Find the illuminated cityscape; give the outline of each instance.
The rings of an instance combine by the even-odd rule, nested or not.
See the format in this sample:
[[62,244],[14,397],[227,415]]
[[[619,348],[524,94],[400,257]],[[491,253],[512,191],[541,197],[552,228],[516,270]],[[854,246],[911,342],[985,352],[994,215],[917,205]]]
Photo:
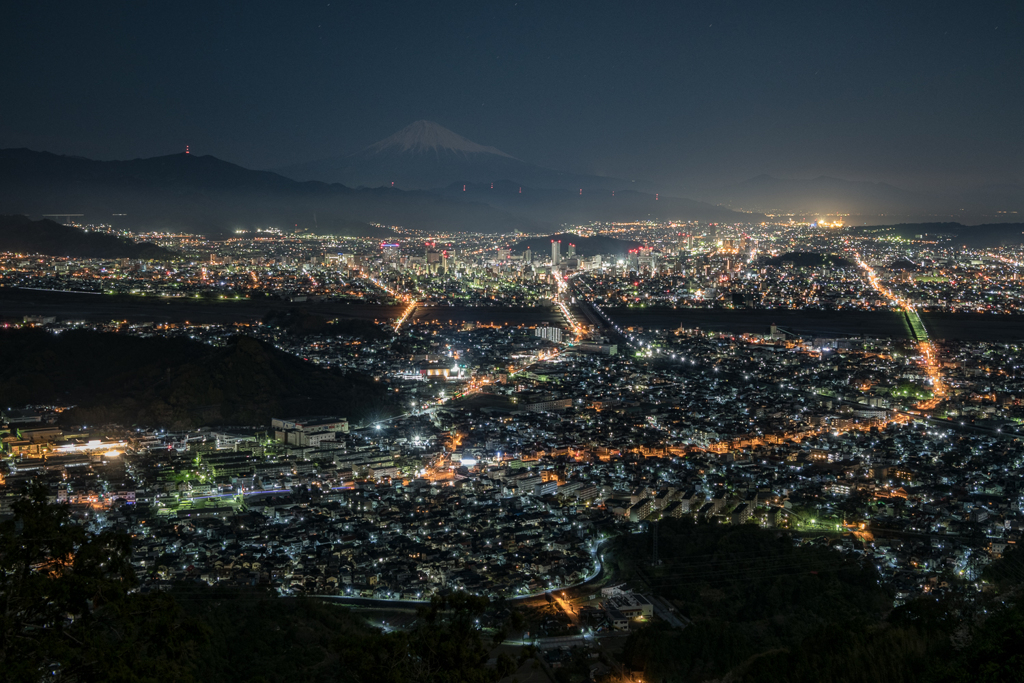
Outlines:
[[279,3],[183,3],[9,3],[3,7],[4,108],[0,123],[0,683],[332,683],[952,683],[1023,680],[1024,659],[1024,138],[1020,4],[846,2],[827,6],[754,3]]
[[[82,318],[33,314],[7,322],[61,332],[90,329],[141,337],[186,338],[221,347],[241,333],[321,367],[365,374],[393,389],[401,413],[361,418],[294,443],[267,424],[209,429],[68,431],[54,427],[55,408],[40,405],[10,413],[5,479],[6,505],[17,499],[19,485],[42,472],[58,474],[60,498],[106,512],[125,501],[149,504],[150,516],[135,522],[137,569],[161,580],[197,577],[210,584],[236,580],[216,564],[262,557],[261,580],[281,592],[419,599],[444,589],[471,589],[498,599],[583,583],[599,568],[593,554],[605,527],[639,528],[662,516],[755,520],[764,527],[851,530],[857,538],[901,532],[942,534],[951,540],[922,564],[903,540],[870,546],[886,579],[903,586],[901,601],[925,590],[948,567],[973,573],[1019,533],[1024,462],[1013,446],[1024,412],[1015,341],[932,339],[926,329],[934,316],[982,312],[986,321],[1017,313],[1018,248],[967,250],[945,244],[941,236],[891,240],[829,225],[648,225],[629,230],[645,246],[611,254],[561,253],[555,245],[547,261],[533,260],[489,236],[464,235],[441,249],[444,236],[409,234],[394,242],[261,233],[218,241],[177,235],[137,236],[180,251],[169,261],[106,260],[5,253],[0,274],[5,288],[97,297],[98,315],[84,302]],[[217,540],[180,545],[181,521],[260,512],[270,527],[252,526],[259,539],[343,526],[353,544],[317,571],[301,569],[304,546],[282,542],[276,551],[242,545],[227,555]],[[145,308],[120,321],[101,320],[105,296],[173,302],[197,298],[219,322],[147,321]],[[300,335],[248,313],[252,301],[321,307],[335,315],[321,329]],[[421,560],[366,557],[361,542],[390,543],[411,534],[424,549]],[[817,332],[762,322],[764,315],[821,311]],[[371,340],[343,331],[342,317],[349,306],[381,332]],[[88,456],[76,444],[117,439],[116,457]],[[979,462],[1002,463],[998,476],[964,464],[964,448]],[[581,235],[622,234],[619,225],[580,225]],[[187,561],[183,566],[156,563],[170,546]],[[995,490],[1016,500],[1008,507],[989,503]],[[530,532],[517,532],[522,514],[531,517]],[[468,534],[474,547],[453,551]],[[968,529],[987,540],[967,543]],[[860,314],[863,326],[843,321]]]
[[[834,225],[590,224],[573,228],[580,236],[629,236],[616,253],[561,252],[556,240],[546,261],[516,246],[525,236],[403,234],[393,241],[262,232],[216,240],[188,235],[122,235],[174,250],[166,260],[72,258],[10,253],[0,256],[0,284],[26,312],[5,326],[39,328],[57,336],[96,330],[139,339],[184,339],[226,349],[242,334],[315,366],[370,377],[394,398],[383,412],[309,417],[282,414],[263,424],[204,426],[188,420],[130,428],[120,425],[68,428],[61,418],[74,404],[32,405],[6,411],[2,510],[11,511],[25,485],[43,475],[55,497],[101,526],[112,523],[132,536],[131,562],[146,586],[189,581],[215,586],[264,586],[280,596],[323,596],[417,604],[452,591],[520,601],[609,579],[600,557],[617,533],[648,535],[667,519],[792,532],[801,544],[831,538],[838,553],[869,560],[899,606],[932,594],[951,574],[976,591],[984,568],[1018,540],[1024,522],[1024,461],[1017,436],[1024,417],[1024,378],[1013,368],[1020,349],[1012,334],[1000,341],[1000,319],[1018,314],[1020,247],[965,249],[938,234],[907,239]],[[595,632],[627,632],[638,624],[605,595],[586,601]],[[640,611],[670,622],[680,618],[656,593],[623,593]],[[279,318],[299,312],[320,321],[310,329],[287,327]],[[981,332],[965,335],[957,329],[966,314]],[[118,518],[125,506],[140,510],[128,520]],[[352,330],[351,319],[376,331]]]

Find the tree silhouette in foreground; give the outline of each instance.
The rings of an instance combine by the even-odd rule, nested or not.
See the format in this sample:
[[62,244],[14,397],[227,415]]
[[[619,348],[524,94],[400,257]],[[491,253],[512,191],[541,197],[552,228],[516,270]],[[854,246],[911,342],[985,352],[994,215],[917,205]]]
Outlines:
[[271,683],[308,683],[336,681],[348,683],[492,683],[511,671],[512,661],[506,656],[496,668],[486,666],[489,649],[482,640],[478,620],[488,606],[487,599],[460,593],[435,598],[410,629],[386,633],[372,627],[347,608],[304,599],[282,599],[255,589],[218,589],[199,584],[180,585],[167,592],[145,593],[138,591],[130,562],[130,538],[110,532],[92,533],[72,520],[68,507],[47,502],[45,487],[35,487],[13,506],[14,517],[0,525],[0,681],[141,683],[219,681],[226,680]]

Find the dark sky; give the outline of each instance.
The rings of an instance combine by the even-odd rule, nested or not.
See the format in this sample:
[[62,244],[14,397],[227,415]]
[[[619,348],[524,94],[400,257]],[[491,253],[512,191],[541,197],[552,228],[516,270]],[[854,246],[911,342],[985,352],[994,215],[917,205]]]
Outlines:
[[251,167],[265,168],[357,150],[418,119],[429,119],[528,161],[558,168],[706,187],[739,181],[760,173],[802,178],[825,174],[854,179],[885,180],[913,188],[1024,180],[1024,2],[713,2],[561,2],[415,2],[187,1],[81,2],[5,2],[0,12],[0,144],[108,159],[159,155],[191,148]]

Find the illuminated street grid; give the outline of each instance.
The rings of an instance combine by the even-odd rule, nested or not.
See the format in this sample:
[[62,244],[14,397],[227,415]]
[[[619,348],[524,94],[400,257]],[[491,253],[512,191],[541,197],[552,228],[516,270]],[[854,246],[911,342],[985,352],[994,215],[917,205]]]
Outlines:
[[[596,302],[609,306],[842,310],[897,310],[910,303],[921,312],[1021,313],[1024,300],[1020,247],[968,250],[944,235],[920,235],[918,239],[905,239],[878,229],[782,224],[727,226],[679,224],[600,225],[573,228],[582,235],[626,238],[647,245],[639,250],[610,254],[577,254],[554,265],[546,253],[513,252],[511,247],[526,236],[401,234],[391,238],[350,238],[284,234],[274,229],[217,240],[191,235],[130,235],[174,250],[180,257],[165,262],[122,259],[76,259],[14,254],[0,255],[0,285],[177,298],[274,298],[378,303],[416,301],[424,305],[494,306],[548,306],[558,290],[558,276],[581,271],[591,274]],[[882,295],[857,264],[858,260],[874,269],[878,282],[891,296]]]
[[[135,565],[150,582],[190,577],[211,583],[272,585],[283,594],[312,593],[419,599],[448,587],[510,597],[578,583],[595,573],[597,542],[612,529],[644,530],[652,520],[672,515],[785,528],[872,560],[901,599],[941,589],[938,577],[948,570],[973,579],[983,565],[1021,535],[1024,456],[1015,434],[1024,417],[1020,344],[932,339],[923,328],[903,338],[802,337],[777,327],[742,336],[677,326],[623,328],[613,316],[625,306],[878,309],[913,315],[923,310],[1016,312],[1018,253],[955,249],[936,239],[900,240],[817,226],[604,225],[579,228],[580,234],[627,235],[652,246],[639,252],[570,257],[555,265],[546,254],[510,254],[494,236],[453,238],[450,249],[436,236],[401,235],[396,248],[376,240],[290,237],[272,233],[214,244],[200,238],[161,237],[162,244],[190,252],[174,264],[85,261],[7,255],[2,270],[3,284],[197,296],[345,297],[406,305],[400,320],[381,321],[373,340],[334,320],[318,332],[298,333],[269,325],[114,324],[37,320],[35,324],[54,331],[85,325],[140,336],[184,336],[219,346],[241,331],[318,365],[373,376],[400,399],[402,414],[382,414],[299,445],[264,424],[185,432],[104,430],[33,433],[56,409],[46,405],[11,414],[3,465],[4,507],[27,479],[40,475],[91,524],[122,528],[135,536]],[[542,304],[561,318],[560,325],[423,322],[411,314],[423,302],[489,307]],[[796,265],[800,252],[835,255],[830,265]]]

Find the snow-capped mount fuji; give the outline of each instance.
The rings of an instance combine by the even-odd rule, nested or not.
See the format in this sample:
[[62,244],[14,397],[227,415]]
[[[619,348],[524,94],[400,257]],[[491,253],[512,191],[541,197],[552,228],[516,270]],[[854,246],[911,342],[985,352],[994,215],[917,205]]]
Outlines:
[[333,157],[277,169],[278,173],[297,180],[316,180],[358,187],[394,186],[403,189],[442,189],[454,183],[485,183],[506,180],[527,186],[549,189],[638,189],[634,183],[612,178],[567,173],[534,165],[520,160],[494,147],[476,143],[434,122],[422,120],[413,123],[392,135],[353,154]]
[[432,121],[421,120],[413,123],[392,135],[364,149],[360,154],[367,156],[375,155],[432,153],[437,154],[461,154],[465,156],[477,154],[487,154],[512,159],[513,157],[493,147],[478,144]]

